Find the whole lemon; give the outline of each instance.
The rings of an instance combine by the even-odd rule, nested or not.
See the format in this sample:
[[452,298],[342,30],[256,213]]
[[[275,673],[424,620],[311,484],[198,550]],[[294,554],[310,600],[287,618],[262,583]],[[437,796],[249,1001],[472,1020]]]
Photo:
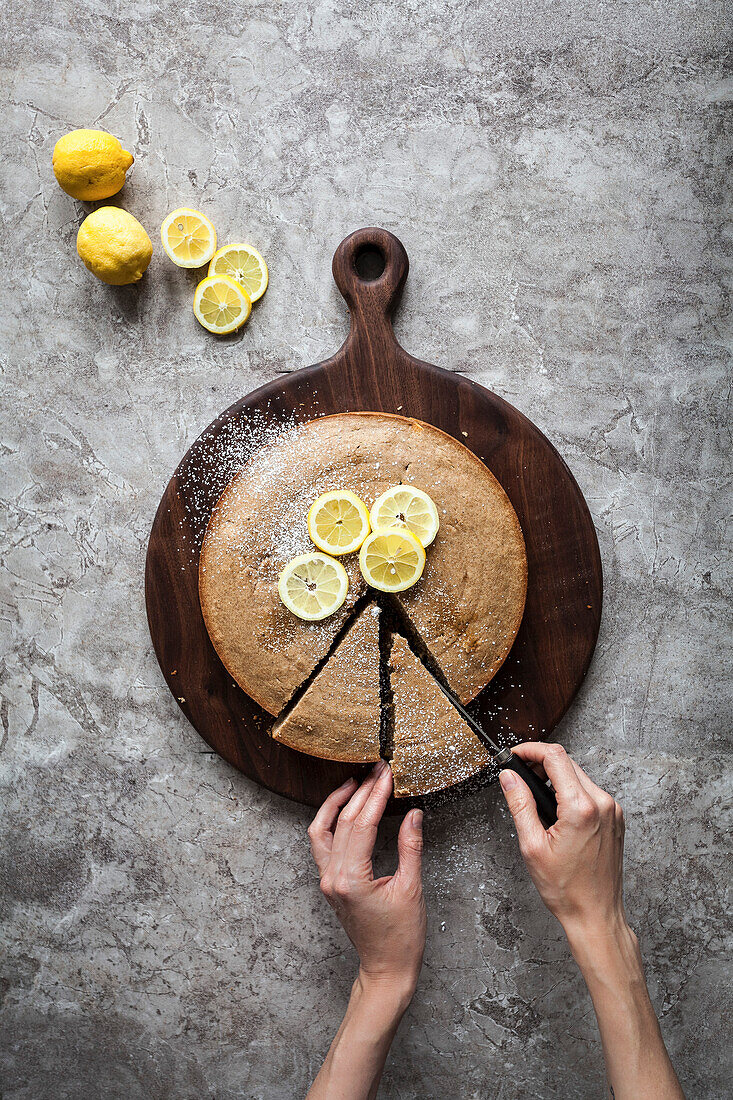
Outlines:
[[77,252],[87,267],[99,280],[112,285],[125,285],[139,281],[150,262],[153,250],[151,240],[142,225],[129,213],[116,207],[106,206],[98,209],[89,215],[80,226],[77,237]]
[[119,140],[111,135],[100,130],[78,129],[69,133],[57,141],[53,155],[53,169],[57,180],[63,190],[76,199],[91,201],[108,198],[119,192],[125,181],[126,172],[134,162],[133,156],[123,148]]

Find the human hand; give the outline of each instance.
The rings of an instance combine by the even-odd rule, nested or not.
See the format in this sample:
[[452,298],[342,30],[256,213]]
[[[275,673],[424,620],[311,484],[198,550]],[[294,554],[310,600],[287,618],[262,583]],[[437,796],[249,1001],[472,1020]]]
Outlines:
[[599,788],[558,744],[524,743],[511,750],[551,781],[557,796],[558,820],[548,831],[541,825],[530,789],[513,770],[501,771],[500,781],[517,829],[521,853],[545,906],[560,920],[591,996],[602,1039],[609,1094],[623,1100],[643,1097],[652,1100],[685,1100],[668,1055],[646,986],[638,940],[626,922],[622,893],[624,820],[621,808],[608,793]]
[[359,955],[361,980],[366,985],[377,985],[393,993],[402,1001],[409,1002],[415,989],[422,962],[426,933],[426,914],[421,881],[422,851],[422,810],[411,810],[402,822],[398,837],[399,864],[395,875],[374,879],[372,855],[379,825],[392,789],[392,774],[387,762],[381,761],[358,788],[355,780],[350,780],[326,799],[308,830],[312,853],[320,875],[322,892],[336,913]]
[[575,932],[599,932],[625,924],[622,893],[622,875],[624,832],[623,812],[612,796],[599,788],[559,745],[527,742],[511,750],[531,765],[538,765],[554,786],[558,805],[558,820],[550,829],[545,830],[539,819],[532,794],[522,779],[509,769],[500,772],[500,782],[516,827],[521,852],[530,874],[545,905],[560,921],[569,937]]

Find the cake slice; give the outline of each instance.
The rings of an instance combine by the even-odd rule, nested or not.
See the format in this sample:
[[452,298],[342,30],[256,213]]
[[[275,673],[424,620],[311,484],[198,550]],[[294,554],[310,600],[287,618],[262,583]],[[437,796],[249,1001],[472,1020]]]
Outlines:
[[394,779],[395,797],[417,796],[441,790],[467,779],[491,763],[491,756],[441,691],[434,679],[412,652],[405,639],[397,635],[394,639],[389,662],[391,686],[393,729],[393,749],[391,763]]
[[379,606],[370,603],[356,618],[323,666],[302,694],[298,693],[272,728],[273,738],[301,752],[330,760],[357,763],[372,763],[380,759],[380,689]]

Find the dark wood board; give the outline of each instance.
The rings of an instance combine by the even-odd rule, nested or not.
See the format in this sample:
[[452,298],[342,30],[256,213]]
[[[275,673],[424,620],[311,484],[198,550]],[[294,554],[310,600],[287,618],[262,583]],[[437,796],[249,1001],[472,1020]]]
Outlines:
[[[390,320],[407,278],[408,258],[399,240],[383,229],[367,228],[346,237],[333,256],[333,276],[350,309],[350,334],[341,348],[331,359],[271,382],[237,402],[210,425],[189,450],[165,490],[152,527],[146,563],[146,603],[152,641],[166,682],[192,724],[215,751],[253,780],[288,798],[316,806],[356,769],[307,756],[271,740],[267,731],[273,720],[233,682],[216,655],[205,628],[199,604],[197,574],[202,511],[207,517],[217,500],[221,485],[205,475],[213,441],[237,419],[257,416],[269,422],[300,420],[345,411],[386,411],[425,420],[452,435],[482,458],[504,487],[520,519],[528,555],[528,595],[523,621],[512,651],[498,675],[472,705],[473,712],[495,736],[511,730],[520,740],[549,738],[581,686],[593,653],[601,619],[602,573],[597,537],[585,500],[568,467],[549,441],[524,415],[496,395],[464,377],[413,358],[397,343]],[[385,271],[369,279],[369,263],[381,259]]]

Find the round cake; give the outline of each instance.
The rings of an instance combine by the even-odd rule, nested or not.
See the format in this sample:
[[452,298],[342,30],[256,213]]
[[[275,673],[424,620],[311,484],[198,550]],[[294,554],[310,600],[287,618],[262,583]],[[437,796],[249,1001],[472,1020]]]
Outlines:
[[210,517],[200,555],[199,578],[200,602],[207,630],[220,659],[241,688],[271,714],[277,716],[321,668],[353,618],[373,594],[360,575],[357,554],[341,558],[350,579],[347,601],[335,615],[316,623],[300,620],[285,608],[278,597],[277,580],[283,565],[295,555],[314,550],[306,526],[307,511],[318,495],[333,489],[351,489],[370,507],[381,492],[401,482],[427,491],[437,506],[441,527],[429,550],[423,575],[414,587],[393,597],[463,703],[470,701],[489,683],[507,656],[521,623],[527,587],[527,562],[520,524],[505,491],[484,464],[460,442],[427,423],[384,413],[346,413],[318,419],[282,430],[256,452],[228,485]]

